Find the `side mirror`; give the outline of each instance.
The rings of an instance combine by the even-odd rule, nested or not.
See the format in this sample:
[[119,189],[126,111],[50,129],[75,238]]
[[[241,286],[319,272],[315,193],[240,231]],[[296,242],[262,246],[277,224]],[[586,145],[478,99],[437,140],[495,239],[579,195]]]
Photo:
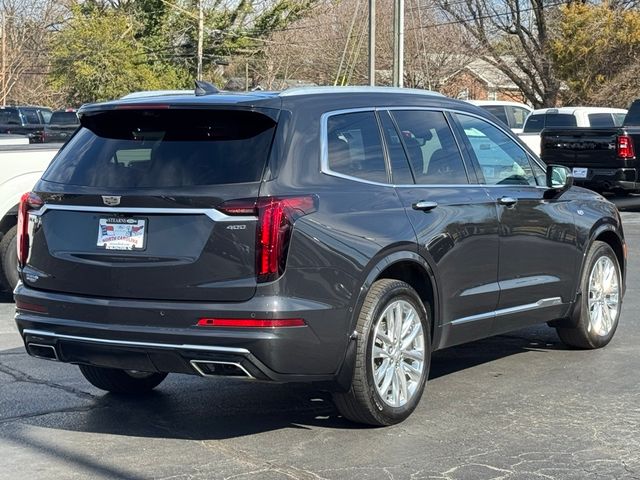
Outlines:
[[548,188],[554,192],[559,193],[563,192],[570,188],[573,184],[573,176],[570,168],[563,166],[550,164],[552,165],[547,165],[546,176],[546,183]]

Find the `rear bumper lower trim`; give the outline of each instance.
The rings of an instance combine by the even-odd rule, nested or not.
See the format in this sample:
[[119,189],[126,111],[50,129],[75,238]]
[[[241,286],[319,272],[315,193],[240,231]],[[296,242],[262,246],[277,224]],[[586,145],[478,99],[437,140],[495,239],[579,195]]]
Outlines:
[[110,345],[114,346],[143,347],[191,350],[221,353],[227,353],[245,355],[250,354],[249,350],[242,348],[215,346],[210,346],[186,344],[172,344],[118,340],[113,340],[90,337],[75,336],[39,330],[27,329],[23,329],[23,335],[30,335],[44,337],[50,337],[59,339],[77,341]]

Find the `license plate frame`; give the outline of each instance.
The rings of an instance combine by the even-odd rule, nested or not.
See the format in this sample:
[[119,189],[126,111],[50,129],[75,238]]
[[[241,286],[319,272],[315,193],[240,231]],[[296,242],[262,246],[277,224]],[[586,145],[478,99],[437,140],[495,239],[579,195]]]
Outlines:
[[572,170],[572,176],[577,179],[586,179],[588,175],[588,168],[580,167],[574,167]]
[[148,218],[134,217],[123,217],[105,216],[98,219],[98,233],[96,245],[98,249],[112,251],[142,251],[146,249],[147,241]]

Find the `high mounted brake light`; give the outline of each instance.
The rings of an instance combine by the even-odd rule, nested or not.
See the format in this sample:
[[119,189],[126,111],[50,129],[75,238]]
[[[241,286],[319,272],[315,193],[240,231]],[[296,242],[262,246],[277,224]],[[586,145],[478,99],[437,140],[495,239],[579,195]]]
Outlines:
[[305,196],[281,197],[262,197],[255,200],[230,200],[217,208],[228,215],[250,215],[258,217],[258,226],[256,232],[256,257],[258,282],[265,282],[274,280],[283,274],[293,225],[296,219],[313,212],[317,209],[317,197],[313,195]]
[[30,245],[29,232],[29,211],[32,210],[38,209],[43,205],[43,201],[34,192],[26,192],[21,198],[18,211],[17,230],[17,252],[18,262],[21,268],[26,264],[28,258]]

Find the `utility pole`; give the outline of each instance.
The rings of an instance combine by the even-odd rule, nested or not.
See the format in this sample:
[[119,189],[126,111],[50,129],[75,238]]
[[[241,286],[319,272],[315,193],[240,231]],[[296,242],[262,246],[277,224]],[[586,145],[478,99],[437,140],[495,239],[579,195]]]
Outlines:
[[369,85],[374,87],[375,83],[375,52],[376,30],[376,0],[369,0]]
[[404,67],[404,0],[394,0],[394,44],[393,67],[393,86],[398,87],[403,87]]
[[199,11],[198,18],[198,33],[197,56],[197,80],[202,80],[203,53],[203,46],[204,24],[204,19],[203,0],[198,0],[198,7]]
[[1,44],[1,53],[2,57],[1,61],[2,75],[2,106],[6,106],[6,98],[7,96],[6,89],[6,34],[5,30],[6,25],[5,20],[5,16],[4,12],[2,12],[0,21],[2,30],[1,37],[2,35]]

